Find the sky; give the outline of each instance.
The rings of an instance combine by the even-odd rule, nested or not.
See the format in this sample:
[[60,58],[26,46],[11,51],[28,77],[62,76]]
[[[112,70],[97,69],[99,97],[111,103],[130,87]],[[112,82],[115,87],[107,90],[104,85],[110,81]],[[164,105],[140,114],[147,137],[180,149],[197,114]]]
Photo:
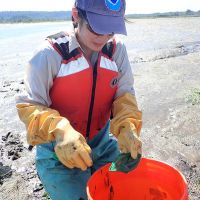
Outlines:
[[[126,0],[127,9],[126,10],[126,14],[142,14],[159,12],[178,11],[184,11],[188,9],[195,11],[196,11],[200,10],[200,0]],[[0,11],[62,11],[71,10],[74,0],[20,0],[0,0]]]

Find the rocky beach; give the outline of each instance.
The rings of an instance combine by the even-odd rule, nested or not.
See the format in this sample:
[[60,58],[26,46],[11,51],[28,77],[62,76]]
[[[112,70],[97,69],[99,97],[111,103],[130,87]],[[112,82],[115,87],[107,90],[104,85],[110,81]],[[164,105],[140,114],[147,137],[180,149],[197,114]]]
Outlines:
[[[126,45],[129,57],[134,74],[136,94],[139,106],[143,113],[143,126],[141,134],[143,142],[143,156],[163,161],[175,167],[182,172],[188,182],[189,196],[190,200],[200,200],[200,17],[189,17],[187,18],[175,18],[133,19],[127,24],[128,36],[123,38]],[[0,44],[1,48],[0,55],[0,153],[0,199],[5,200],[28,200],[49,199],[40,181],[37,176],[34,159],[35,153],[35,147],[30,152],[26,139],[26,131],[24,125],[20,122],[16,112],[15,103],[15,96],[23,92],[24,88],[24,83],[23,78],[25,71],[26,64],[31,57],[33,53],[46,36],[64,30],[68,30],[71,26],[69,22],[65,23],[60,23],[13,24],[0,24]]]

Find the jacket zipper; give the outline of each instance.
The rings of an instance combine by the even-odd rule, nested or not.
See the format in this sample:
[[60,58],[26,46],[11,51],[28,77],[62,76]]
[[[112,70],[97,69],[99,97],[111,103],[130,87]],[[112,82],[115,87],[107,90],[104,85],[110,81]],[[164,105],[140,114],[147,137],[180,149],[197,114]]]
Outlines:
[[88,117],[88,119],[86,131],[86,138],[88,141],[90,132],[92,117],[94,104],[95,96],[96,89],[97,73],[97,67],[98,59],[94,66],[93,71],[93,78],[92,91],[89,110]]

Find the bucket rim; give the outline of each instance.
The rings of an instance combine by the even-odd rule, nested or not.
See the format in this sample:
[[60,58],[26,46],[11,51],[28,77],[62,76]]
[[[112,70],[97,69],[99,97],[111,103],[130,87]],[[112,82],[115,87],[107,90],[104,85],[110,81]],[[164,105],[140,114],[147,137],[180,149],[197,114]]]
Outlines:
[[[164,161],[162,161],[150,158],[142,157],[140,162],[149,162],[158,164],[164,166],[168,167],[168,168],[173,170],[174,171],[179,175],[180,175],[180,176],[182,180],[182,184],[183,184],[185,189],[184,190],[182,198],[179,200],[184,200],[188,195],[188,188],[187,186],[188,184],[186,179],[182,172],[176,167],[173,166],[169,164]],[[86,190],[88,197],[89,200],[93,200],[93,198],[90,194],[90,190],[89,183],[92,178],[92,176],[99,172],[102,168],[106,168],[108,169],[111,164],[112,163],[109,163],[105,165],[97,170],[89,179],[87,183]],[[109,172],[112,173],[122,173],[124,172],[111,171],[113,172]],[[139,164],[138,167],[140,164],[139,162]]]

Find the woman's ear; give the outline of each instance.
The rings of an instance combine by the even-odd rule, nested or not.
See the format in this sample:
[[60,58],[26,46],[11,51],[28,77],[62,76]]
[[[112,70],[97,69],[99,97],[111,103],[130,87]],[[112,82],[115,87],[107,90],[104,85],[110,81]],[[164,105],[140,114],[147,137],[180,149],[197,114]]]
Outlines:
[[72,10],[72,15],[73,21],[75,24],[79,23],[80,19],[78,13],[78,11],[76,7],[73,7]]

